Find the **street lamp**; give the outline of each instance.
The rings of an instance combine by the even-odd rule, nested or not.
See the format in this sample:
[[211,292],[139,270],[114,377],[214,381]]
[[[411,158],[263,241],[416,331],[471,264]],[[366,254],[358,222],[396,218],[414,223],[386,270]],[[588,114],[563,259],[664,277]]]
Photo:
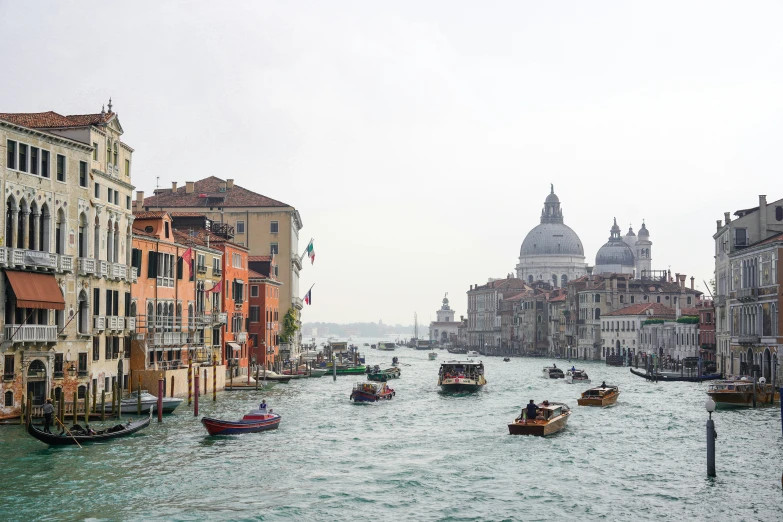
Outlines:
[[77,376],[78,372],[78,371],[74,363],[72,362],[69,367],[67,371],[69,375],[71,378],[75,378]]
[[711,418],[712,413],[716,410],[716,405],[714,401],[710,397],[705,403],[705,408],[708,412],[709,416],[706,426],[707,444],[707,473],[708,477],[716,477],[715,464],[715,441],[717,438],[717,434],[714,426],[714,422]]

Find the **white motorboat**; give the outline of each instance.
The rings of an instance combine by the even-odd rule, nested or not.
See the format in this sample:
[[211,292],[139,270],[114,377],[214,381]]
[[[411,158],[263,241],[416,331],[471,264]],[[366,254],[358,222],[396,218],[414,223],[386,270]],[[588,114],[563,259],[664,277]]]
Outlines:
[[543,377],[549,379],[553,379],[564,378],[564,374],[563,371],[555,366],[550,367],[543,367]]
[[468,351],[466,355],[469,358],[473,358],[480,357],[480,354],[476,351]]
[[429,360],[433,360],[437,359],[438,355],[436,352],[432,352],[428,354]]
[[[120,407],[121,413],[126,414],[134,414],[138,412],[138,392],[133,392],[125,398],[121,400]],[[152,407],[153,413],[157,413],[157,397],[147,392],[147,390],[141,390],[141,411],[146,412]],[[170,397],[164,397],[162,400],[162,407],[163,413],[172,413],[184,400],[180,398]],[[111,411],[112,407],[110,403],[105,404],[105,411]]]
[[567,371],[565,379],[567,383],[571,384],[578,383],[590,383],[591,381],[588,376],[586,372],[583,370],[573,368],[573,369]]

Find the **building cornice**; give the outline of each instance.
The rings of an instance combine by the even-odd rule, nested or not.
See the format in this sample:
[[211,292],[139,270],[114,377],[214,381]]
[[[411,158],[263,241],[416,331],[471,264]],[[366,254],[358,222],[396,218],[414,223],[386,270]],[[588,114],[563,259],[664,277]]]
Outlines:
[[[93,168],[92,173],[97,175],[102,178],[115,183],[129,190],[133,191],[136,187],[129,183],[114,177],[110,176],[102,171],[98,169]],[[92,150],[92,147],[89,148]]]
[[79,141],[67,138],[54,134],[14,124],[5,120],[0,120],[0,126],[7,127],[21,133],[34,135],[43,138],[68,146],[80,149],[86,152],[92,152],[93,148],[91,144],[89,145],[83,143]]

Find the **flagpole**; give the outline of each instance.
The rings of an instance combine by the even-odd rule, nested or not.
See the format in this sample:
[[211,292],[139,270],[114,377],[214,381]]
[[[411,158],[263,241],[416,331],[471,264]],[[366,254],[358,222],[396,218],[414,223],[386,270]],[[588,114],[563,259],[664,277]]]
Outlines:
[[[314,286],[315,283],[313,283],[308,291],[308,293],[311,291]],[[307,296],[307,293],[306,294]]]
[[311,239],[308,243],[306,248],[303,254],[301,255],[299,260],[300,264],[302,263],[303,259],[307,253],[310,245],[313,243],[314,239],[315,238],[311,238]]

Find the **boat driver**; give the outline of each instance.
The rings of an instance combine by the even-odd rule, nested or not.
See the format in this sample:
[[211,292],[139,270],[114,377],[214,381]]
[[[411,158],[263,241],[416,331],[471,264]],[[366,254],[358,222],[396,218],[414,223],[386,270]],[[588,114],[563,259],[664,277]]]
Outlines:
[[537,412],[539,408],[537,406],[534,401],[534,400],[531,399],[527,405],[526,407],[527,419],[530,420],[535,420],[537,416]]
[[259,406],[259,411],[264,414],[266,414],[267,409],[267,405],[265,399],[264,399]]

